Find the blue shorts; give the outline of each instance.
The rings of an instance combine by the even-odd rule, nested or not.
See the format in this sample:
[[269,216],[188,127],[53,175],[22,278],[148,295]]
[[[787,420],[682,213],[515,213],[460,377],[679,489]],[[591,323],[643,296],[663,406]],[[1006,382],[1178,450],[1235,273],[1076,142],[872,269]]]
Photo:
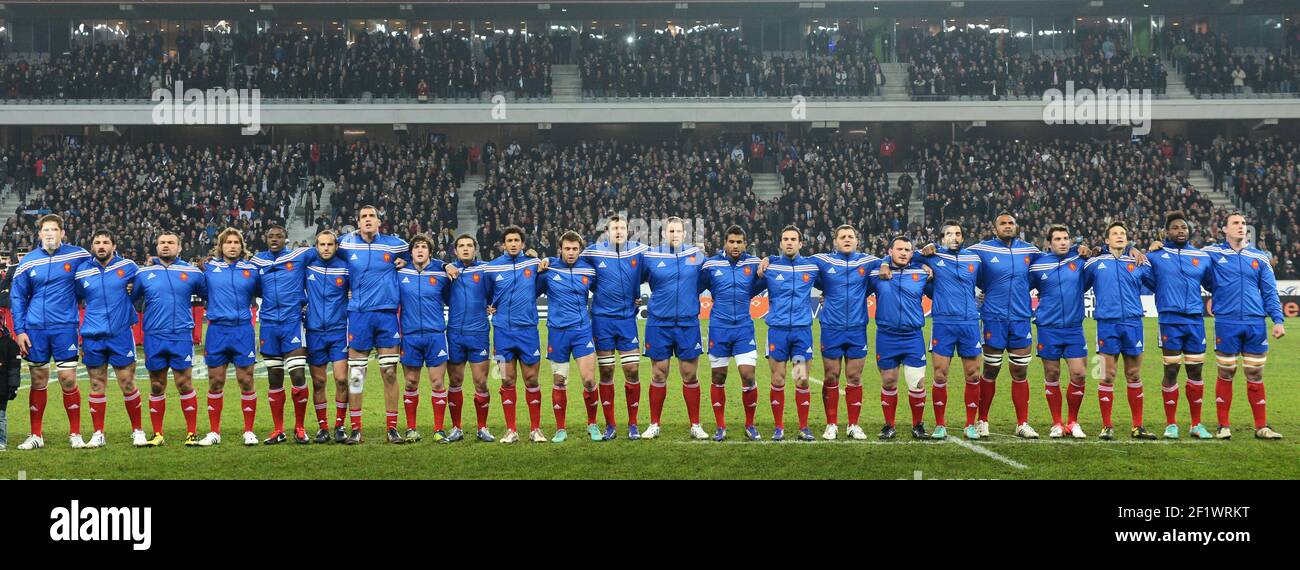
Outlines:
[[261,323],[259,338],[260,353],[265,356],[278,357],[284,356],[296,350],[305,348],[303,329],[300,320],[282,324]]
[[122,367],[131,365],[136,362],[136,354],[134,337],[132,331],[128,328],[108,337],[83,337],[82,360],[87,368],[96,368],[109,364],[115,367]]
[[494,327],[493,333],[495,360],[503,362],[510,362],[518,360],[529,366],[539,363],[541,359],[540,344],[537,328],[529,328],[513,329],[501,327]]
[[621,353],[632,352],[637,350],[639,342],[637,321],[635,317],[621,318],[602,318],[593,317],[592,326],[595,348],[600,351],[610,351],[617,350]]
[[46,364],[52,359],[57,362],[76,362],[78,358],[78,332],[75,326],[62,327],[64,328],[46,329],[35,329],[27,331],[31,346],[26,359],[30,362],[38,364]]
[[1141,318],[1128,320],[1103,320],[1097,321],[1097,352],[1110,355],[1116,355],[1121,353],[1127,356],[1137,356],[1143,352],[1143,322]]
[[588,325],[571,329],[555,328],[548,328],[548,335],[547,358],[553,362],[562,363],[568,363],[571,359],[577,359],[594,354],[595,350],[591,329]]
[[1038,335],[1037,353],[1040,358],[1046,360],[1055,360],[1087,357],[1086,340],[1083,331],[1082,325],[1075,327],[1037,327]]
[[934,323],[932,329],[932,335],[930,351],[938,355],[950,358],[955,354],[963,358],[972,358],[980,356],[983,344],[980,339],[980,326],[976,323]]
[[446,363],[448,359],[447,342],[444,332],[409,335],[404,335],[401,344],[401,364],[406,368],[435,367],[440,366]]
[[645,331],[645,354],[653,361],[661,361],[671,359],[674,355],[680,360],[688,360],[695,359],[703,353],[700,330],[698,325],[686,326],[677,326],[647,325]]
[[1264,354],[1268,352],[1269,342],[1269,330],[1262,318],[1257,324],[1245,324],[1227,323],[1216,321],[1214,326],[1216,338],[1215,350],[1224,354],[1235,355],[1244,353],[1253,354]]
[[321,366],[329,363],[347,360],[348,356],[347,335],[346,329],[330,331],[307,331],[306,336],[308,352],[307,358],[309,366]]
[[713,357],[726,358],[757,351],[754,327],[752,324],[741,326],[710,326],[708,333],[708,354]]
[[768,331],[767,356],[775,361],[782,362],[801,358],[806,362],[813,358],[813,342],[811,326],[797,327],[787,327],[769,326]]
[[484,362],[489,359],[491,347],[488,330],[474,333],[464,333],[446,332],[449,356],[449,362],[453,364],[462,364],[466,362],[475,363]]
[[835,360],[846,358],[852,360],[865,358],[868,350],[868,345],[865,326],[842,329],[838,328],[831,328],[823,326],[821,330],[821,353],[823,357]]
[[187,332],[149,333],[144,333],[144,347],[146,359],[146,367],[151,373],[170,368],[174,370],[186,370],[192,368],[193,364],[194,346],[192,334]]
[[204,362],[209,367],[220,367],[231,363],[240,368],[251,366],[257,361],[254,350],[254,331],[251,323],[236,325],[226,325],[209,323],[206,333]]
[[1160,348],[1191,354],[1203,354],[1206,350],[1206,333],[1203,320],[1199,322],[1188,324],[1159,324],[1160,338],[1159,344]]
[[396,310],[380,310],[378,311],[348,311],[348,347],[359,352],[367,353],[374,348],[391,348],[399,345],[401,338]]
[[1031,326],[1028,320],[1024,321],[987,321],[983,321],[983,331],[984,345],[998,352],[1010,349],[1021,349],[1030,347],[1033,341]]
[[889,370],[904,365],[912,367],[926,367],[926,354],[924,337],[921,330],[891,330],[877,327],[877,365],[880,370]]

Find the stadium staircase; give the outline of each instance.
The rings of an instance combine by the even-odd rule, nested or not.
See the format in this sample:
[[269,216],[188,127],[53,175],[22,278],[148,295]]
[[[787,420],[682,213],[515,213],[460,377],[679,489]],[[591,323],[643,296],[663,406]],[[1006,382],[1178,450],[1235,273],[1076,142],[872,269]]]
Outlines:
[[[909,197],[907,213],[908,224],[924,224],[925,220],[925,214],[924,199],[920,190],[920,185],[914,183],[912,195]],[[888,172],[889,189],[899,188],[898,182],[905,172]]]
[[904,63],[881,63],[881,70],[885,77],[885,84],[882,90],[882,95],[885,100],[903,101],[909,99],[906,88],[908,79],[908,64]]
[[[286,224],[288,233],[289,243],[295,243],[301,240],[310,244],[315,242],[315,221],[309,221],[304,225],[303,220],[304,207],[300,196],[298,203],[293,210],[293,219]],[[319,215],[323,211],[328,211],[331,196],[335,189],[335,182],[323,178],[324,186],[319,203],[316,204],[315,215]]]
[[[23,204],[20,198],[16,183],[3,185],[3,196],[0,200],[0,225],[7,223],[10,218],[13,217],[18,208]],[[38,199],[37,193],[33,190],[28,192],[28,202],[31,203]]]
[[773,173],[752,173],[753,181],[753,190],[757,198],[761,201],[766,202],[778,199],[782,194],[782,183],[780,175]]
[[[1213,187],[1213,182],[1209,177],[1207,172],[1203,170],[1193,170],[1189,172],[1188,181],[1196,190],[1206,196],[1213,204],[1215,208],[1221,208],[1225,210],[1230,211],[1238,209],[1231,198],[1226,192],[1215,190]],[[1250,215],[1254,212],[1248,212]]]
[[466,175],[465,179],[458,189],[457,220],[456,234],[465,233],[476,236],[478,228],[478,214],[476,206],[475,192],[481,187],[485,180],[485,175],[479,174],[477,175]]
[[577,65],[570,64],[568,65],[552,65],[551,71],[552,75],[552,90],[551,101],[556,102],[578,102],[581,97],[581,80]]
[[1162,58],[1162,62],[1168,74],[1167,79],[1166,94],[1169,99],[1192,99],[1195,97],[1186,86],[1184,77],[1180,72],[1176,70],[1174,63],[1170,60]]

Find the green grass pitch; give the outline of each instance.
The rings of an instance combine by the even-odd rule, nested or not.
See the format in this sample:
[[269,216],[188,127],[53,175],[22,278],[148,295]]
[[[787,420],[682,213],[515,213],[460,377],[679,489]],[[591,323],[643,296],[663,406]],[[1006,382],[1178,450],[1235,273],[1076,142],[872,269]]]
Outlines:
[[[1025,479],[1098,478],[1160,479],[1293,478],[1300,476],[1300,366],[1296,357],[1300,331],[1273,342],[1266,374],[1271,424],[1288,439],[1268,442],[1254,440],[1244,386],[1239,373],[1232,416],[1235,439],[1228,441],[1187,440],[1187,404],[1180,391],[1179,416],[1184,438],[1177,441],[1132,442],[1128,437],[1129,408],[1122,395],[1113,407],[1119,440],[1105,443],[1095,438],[1100,423],[1095,391],[1100,360],[1090,355],[1088,389],[1080,420],[1090,437],[1082,441],[1045,439],[1051,421],[1043,395],[1041,364],[1031,364],[1031,422],[1045,438],[1026,442],[1012,436],[1014,419],[1007,374],[1004,370],[991,418],[993,436],[982,441],[913,442],[905,429],[910,417],[904,397],[899,411],[900,437],[892,442],[874,441],[883,417],[877,402],[879,376],[869,361],[865,375],[863,426],[873,439],[865,442],[841,440],[833,442],[744,442],[739,378],[733,368],[728,383],[728,442],[690,441],[676,366],[670,378],[663,433],[658,440],[627,441],[621,372],[615,377],[620,435],[616,442],[588,442],[576,366],[571,373],[568,418],[571,437],[565,444],[482,444],[472,438],[449,446],[430,443],[432,416],[427,379],[422,384],[420,427],[427,440],[410,446],[383,443],[384,409],[378,371],[371,361],[364,420],[367,440],[360,446],[288,444],[247,448],[239,444],[240,414],[237,404],[226,404],[223,446],[206,449],[182,447],[184,426],[174,386],[169,386],[165,448],[136,449],[129,446],[129,425],[118,388],[110,384],[107,426],[109,446],[96,450],[71,450],[66,443],[67,424],[58,392],[52,389],[45,418],[46,449],[23,453],[12,449],[27,435],[26,384],[9,408],[10,451],[0,454],[0,478],[55,479],[131,478],[262,479],[627,478],[831,478],[938,479],[1013,478]],[[1161,372],[1155,319],[1147,319],[1144,370],[1146,427],[1160,433],[1164,417],[1159,401]],[[949,433],[957,436],[964,419],[959,361],[951,373]],[[769,383],[766,363],[760,361],[758,427],[765,437],[771,436],[771,411],[764,403]],[[258,435],[264,437],[271,430],[264,375],[259,369]],[[549,366],[542,364],[543,431],[553,433]],[[1205,422],[1212,427],[1215,422],[1212,368],[1207,367]],[[641,427],[648,425],[649,361],[643,361]],[[499,437],[504,428],[494,379],[490,428]],[[819,437],[824,419],[816,382],[810,423]],[[702,420],[706,431],[713,432],[707,385],[702,392]],[[787,429],[797,427],[793,397],[787,398]],[[527,407],[518,406],[519,426],[527,428]],[[813,379],[822,378],[819,358],[810,368]],[[141,391],[148,393],[142,360],[139,369]],[[199,411],[199,433],[206,432],[206,412]],[[1086,322],[1088,341],[1095,340],[1095,323]],[[89,391],[83,368],[80,372],[83,399]],[[465,409],[465,425],[473,427],[473,409]],[[314,414],[308,407],[308,433],[314,432]],[[83,411],[84,435],[90,432],[89,414]],[[761,321],[756,325],[759,341],[767,337]],[[206,380],[195,379],[196,390],[206,391]],[[227,401],[238,401],[234,390],[227,389]],[[926,424],[932,427],[933,414],[927,405]],[[287,422],[292,420],[292,403],[286,405]],[[874,354],[874,323],[868,336]]]

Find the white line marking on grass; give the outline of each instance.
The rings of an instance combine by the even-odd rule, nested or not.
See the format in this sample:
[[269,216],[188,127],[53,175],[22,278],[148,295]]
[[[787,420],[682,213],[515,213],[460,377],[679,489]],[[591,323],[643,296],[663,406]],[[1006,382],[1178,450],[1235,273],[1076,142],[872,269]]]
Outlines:
[[949,437],[948,441],[973,452],[993,459],[1017,469],[1028,470],[1028,466],[992,451],[982,446],[969,443],[957,437]]

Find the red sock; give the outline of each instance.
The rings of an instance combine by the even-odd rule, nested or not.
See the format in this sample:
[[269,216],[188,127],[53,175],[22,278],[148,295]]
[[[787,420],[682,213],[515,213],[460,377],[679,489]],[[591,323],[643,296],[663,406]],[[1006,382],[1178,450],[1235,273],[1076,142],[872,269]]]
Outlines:
[[1162,385],[1162,397],[1166,420],[1166,425],[1173,425],[1177,423],[1176,419],[1179,396],[1179,389],[1177,384],[1166,386]]
[[294,403],[295,423],[295,431],[305,429],[305,424],[306,407],[309,397],[309,389],[305,386],[293,386],[291,389],[291,397]]
[[823,387],[822,392],[823,403],[826,419],[827,425],[836,425],[838,421],[839,387],[838,381],[826,383]]
[[759,393],[756,385],[742,388],[742,403],[745,415],[745,428],[754,427],[756,409],[758,404],[758,397]]
[[846,385],[845,390],[845,398],[847,414],[847,425],[858,425],[862,406],[863,387],[860,384],[858,385]]
[[386,410],[386,429],[396,429],[398,424],[399,412],[396,410]]
[[662,410],[666,396],[666,383],[657,384],[653,380],[649,389],[650,405],[651,409],[650,414],[650,418],[651,424],[658,424],[661,417]]
[[966,427],[973,426],[975,423],[979,409],[979,405],[981,398],[981,388],[982,380],[977,377],[974,381],[967,380],[964,392],[964,401],[966,408]]
[[995,379],[983,378],[980,389],[979,416],[979,420],[987,422],[989,413],[996,391],[996,384]]
[[1012,395],[1013,405],[1015,409],[1017,420],[1017,426],[1028,422],[1028,411],[1030,395],[1029,390],[1029,384],[1027,380],[1016,380],[1012,379]]
[[540,428],[541,414],[541,391],[540,387],[535,387],[526,389],[527,404],[530,421],[530,432]]
[[346,400],[342,401],[336,400],[335,403],[336,410],[335,421],[335,428],[343,426],[348,413],[348,403]]
[[131,426],[133,431],[140,431],[142,427],[141,414],[142,399],[139,391],[136,390],[124,396],[124,402],[130,421]]
[[1267,424],[1265,389],[1263,381],[1253,381],[1247,380],[1247,393],[1254,420],[1256,430],[1264,428]]
[[406,423],[408,429],[417,429],[417,424],[419,391],[404,391],[403,396],[403,401]]
[[[473,399],[475,407],[476,419],[477,428],[481,430],[487,428],[487,419],[490,408],[490,394],[485,392],[476,392]],[[513,414],[511,414],[512,422],[513,424]],[[513,407],[510,409],[513,411]]]
[[682,391],[688,414],[688,418],[691,425],[698,425],[700,422],[700,387],[698,382],[691,384],[683,384]]
[[784,429],[784,410],[785,396],[783,387],[772,387],[770,390],[771,404],[774,420],[774,427]]
[[567,399],[567,392],[565,389],[554,387],[552,392],[553,408],[555,416],[556,426],[557,431],[566,429]]
[[315,403],[314,405],[316,417],[318,424],[318,429],[325,430],[328,428],[328,420],[327,416],[328,402],[322,402],[320,403]]
[[212,393],[208,392],[208,404],[207,408],[209,417],[210,431],[214,433],[220,433],[221,422],[224,399],[224,392]]
[[639,403],[641,392],[639,382],[624,382],[626,406],[629,425],[636,425],[639,407]]
[[1085,394],[1085,384],[1076,384],[1071,380],[1068,385],[1068,392],[1066,396],[1068,411],[1068,422],[1072,424],[1077,423],[1078,419],[1078,413],[1081,407]]
[[511,389],[501,388],[499,392],[502,402],[502,406],[506,427],[508,431],[516,431],[517,424],[516,409],[517,389],[512,387]]
[[245,432],[252,432],[256,415],[256,404],[257,400],[255,391],[241,392],[241,407],[243,415]]
[[186,394],[180,394],[180,403],[187,429],[187,434],[191,434],[196,433],[197,427],[197,392],[192,390]]
[[946,383],[937,383],[932,386],[932,394],[933,408],[936,426],[946,426],[946,419],[945,414],[946,410],[947,390]]
[[1113,427],[1112,418],[1113,399],[1114,395],[1113,392],[1114,388],[1113,384],[1099,384],[1098,389],[1098,398],[1103,427]]
[[450,410],[451,421],[454,428],[462,428],[463,393],[461,387],[450,387],[448,391],[447,405]]
[[[273,422],[273,432],[284,432],[284,408],[285,398],[284,387],[274,389],[268,389],[268,404],[271,414]],[[245,431],[251,431],[252,424],[246,420]],[[245,408],[249,407],[246,404]]]
[[811,395],[809,389],[802,389],[796,388],[796,395],[795,397],[799,427],[801,430],[808,429],[809,425],[809,416],[811,405]]
[[47,404],[47,390],[44,388],[40,389],[32,389],[29,396],[30,422],[30,430],[32,435],[42,436],[43,415]]
[[92,420],[92,426],[93,432],[103,432],[104,428],[104,420],[106,404],[106,396],[103,394],[98,395],[92,394],[87,398],[88,406]]
[[881,404],[884,415],[886,425],[895,425],[896,410],[898,398],[897,389],[889,390],[882,388],[881,393]]
[[445,426],[445,419],[449,396],[447,391],[435,391],[431,393],[431,399],[434,412],[434,431],[443,431]]
[[1058,425],[1062,424],[1062,398],[1060,390],[1059,381],[1053,381],[1051,382],[1045,382],[1045,386],[1046,400],[1052,417],[1053,425]]
[[166,405],[166,395],[161,395],[157,396],[151,395],[150,398],[149,410],[152,427],[155,434],[160,434],[163,430],[163,422]]
[[911,417],[913,426],[919,425],[923,421],[926,398],[926,393],[924,389],[915,391],[909,390],[909,402],[911,410]]
[[609,426],[616,426],[615,405],[615,389],[612,381],[608,383],[601,383],[598,387],[598,391],[599,401],[606,425]]
[[1233,394],[1233,380],[1230,378],[1218,378],[1215,386],[1216,400],[1216,409],[1218,420],[1220,426],[1230,426],[1230,412]]
[[586,412],[588,425],[596,425],[597,419],[598,409],[601,403],[601,396],[598,389],[584,389],[583,394],[583,399]]
[[1189,404],[1189,410],[1192,425],[1200,425],[1202,415],[1204,383],[1201,381],[1188,380],[1186,383],[1186,394]]
[[725,429],[726,425],[725,417],[726,395],[725,385],[711,384],[710,395],[711,404],[714,414],[716,427],[720,429]]
[[75,387],[71,392],[63,391],[63,402],[67,415],[70,427],[70,434],[79,434],[81,430],[81,395],[78,387]]
[[1127,383],[1127,398],[1130,406],[1132,417],[1132,424],[1134,427],[1143,425],[1144,397],[1143,385],[1141,382]]
[[362,427],[362,412],[361,408],[349,408],[349,418],[350,428],[353,430],[360,431]]

